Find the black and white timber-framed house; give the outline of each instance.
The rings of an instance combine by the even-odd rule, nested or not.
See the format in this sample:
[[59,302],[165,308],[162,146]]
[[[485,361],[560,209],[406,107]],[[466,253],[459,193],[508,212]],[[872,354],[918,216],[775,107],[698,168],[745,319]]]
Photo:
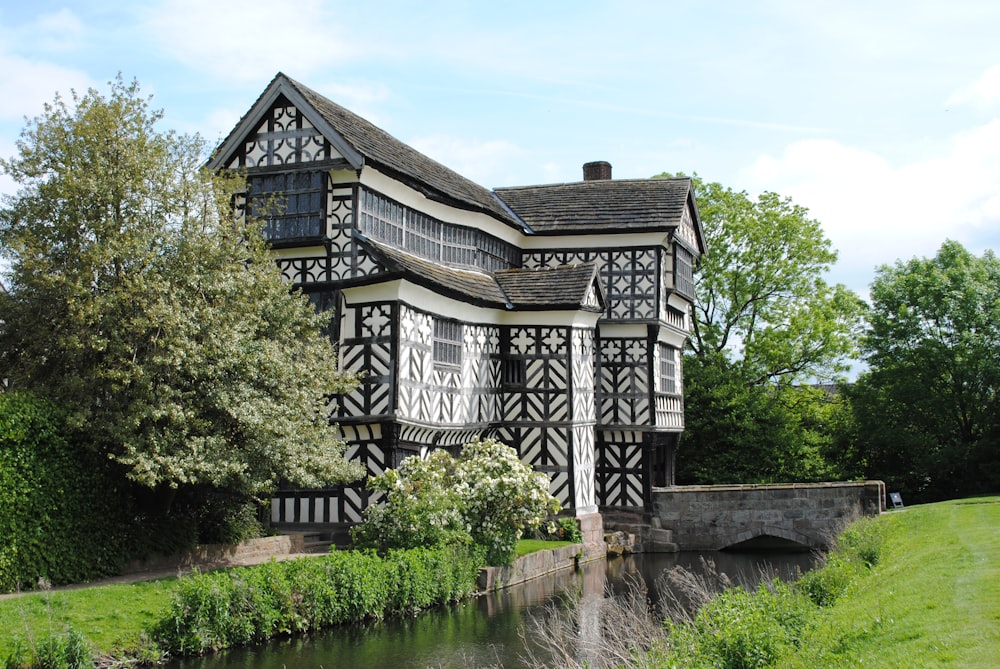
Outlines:
[[[587,163],[583,182],[486,190],[280,72],[219,148],[209,167],[244,170],[248,179],[247,207],[251,213],[263,212],[262,203],[279,196],[284,205],[279,214],[266,214],[265,232],[284,277],[307,293],[320,309],[333,311],[333,331],[343,369],[365,373],[359,389],[339,399],[334,418],[348,443],[348,456],[360,460],[374,475],[428,449],[458,447],[477,437],[493,436],[516,448],[524,461],[550,476],[552,493],[579,517],[601,510],[643,511],[649,505],[652,486],[672,485],[675,453],[684,424],[681,352],[687,338],[694,290],[692,270],[705,246],[690,179],[612,180],[609,163]],[[280,492],[273,501],[272,520],[278,525],[354,523],[373,500],[360,484],[329,490]]]

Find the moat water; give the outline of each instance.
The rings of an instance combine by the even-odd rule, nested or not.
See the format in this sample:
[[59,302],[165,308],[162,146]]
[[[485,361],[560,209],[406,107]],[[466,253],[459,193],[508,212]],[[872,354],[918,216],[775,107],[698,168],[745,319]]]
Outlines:
[[470,599],[455,605],[428,610],[412,617],[339,627],[306,637],[281,640],[253,648],[237,650],[201,658],[178,661],[167,665],[171,669],[283,669],[287,668],[406,669],[489,667],[528,667],[528,653],[546,660],[546,650],[537,640],[534,629],[541,616],[555,608],[572,611],[575,602],[622,592],[637,585],[645,589],[654,602],[671,594],[657,591],[657,576],[679,564],[696,573],[704,573],[704,558],[713,561],[716,572],[725,573],[731,580],[754,583],[763,578],[791,579],[814,566],[814,556],[808,553],[759,552],[755,553],[681,553],[671,554],[645,554],[592,562],[575,571],[566,570],[494,593]]

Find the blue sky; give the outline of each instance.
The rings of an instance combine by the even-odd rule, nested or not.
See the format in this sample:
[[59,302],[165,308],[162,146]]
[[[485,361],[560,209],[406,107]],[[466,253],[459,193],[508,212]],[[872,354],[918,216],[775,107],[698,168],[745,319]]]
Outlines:
[[[978,254],[1000,243],[1000,2],[889,0],[694,2],[442,2],[187,0],[56,2],[0,2],[0,155],[12,156],[25,116],[35,117],[55,93],[105,86],[118,73],[137,79],[166,113],[165,126],[217,141],[229,131],[278,71],[285,72],[486,187],[577,181],[587,160],[609,160],[616,178],[648,177],[664,171],[692,173],[747,192],[776,191],[809,208],[841,255],[830,278],[864,294],[878,265],[916,256],[933,256],[945,238],[956,239]],[[14,185],[0,177],[0,192],[12,192]]]

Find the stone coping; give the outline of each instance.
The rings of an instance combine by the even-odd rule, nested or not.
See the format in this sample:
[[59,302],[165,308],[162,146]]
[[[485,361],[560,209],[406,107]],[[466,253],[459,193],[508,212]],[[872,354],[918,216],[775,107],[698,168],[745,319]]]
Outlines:
[[657,487],[653,490],[659,492],[682,492],[703,490],[712,491],[770,489],[797,489],[881,486],[884,482],[877,480],[867,480],[863,481],[846,481],[803,483],[746,484],[685,485]]
[[481,568],[477,585],[478,590],[482,593],[504,588],[540,577],[558,570],[573,568],[588,555],[583,544],[573,544],[550,549],[541,550],[516,558],[512,564],[500,567],[492,566]]

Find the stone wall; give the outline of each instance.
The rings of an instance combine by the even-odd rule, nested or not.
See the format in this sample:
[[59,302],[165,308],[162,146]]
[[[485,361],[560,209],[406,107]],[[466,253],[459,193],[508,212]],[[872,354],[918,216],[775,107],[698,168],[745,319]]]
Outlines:
[[579,563],[606,558],[607,546],[604,541],[604,527],[602,514],[596,513],[578,515],[577,520],[583,536],[583,544],[574,544],[553,549],[537,551],[516,559],[511,565],[500,567],[485,567],[481,569],[478,584],[480,592],[486,592],[529,581],[558,570],[567,569],[575,569]]
[[127,564],[123,574],[132,574],[171,571],[186,572],[196,567],[202,570],[261,563],[273,558],[281,559],[302,554],[305,550],[305,542],[303,534],[291,534],[251,539],[238,544],[210,544],[197,546],[178,555],[152,558]]
[[830,540],[848,520],[860,515],[876,515],[885,509],[885,486],[881,481],[803,484],[696,486],[680,486],[653,489],[653,523],[672,531],[673,541],[680,550],[719,550],[738,543],[763,537],[789,541],[811,548],[825,548]]

